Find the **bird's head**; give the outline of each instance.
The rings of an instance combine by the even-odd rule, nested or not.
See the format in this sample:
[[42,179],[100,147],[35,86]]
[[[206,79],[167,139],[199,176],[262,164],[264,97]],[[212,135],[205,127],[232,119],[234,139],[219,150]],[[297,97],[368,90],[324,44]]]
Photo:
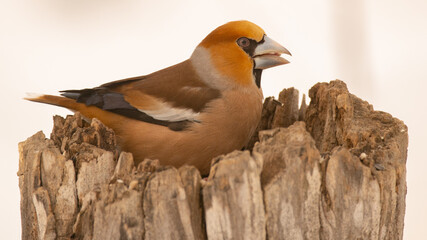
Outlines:
[[225,24],[215,29],[198,45],[191,58],[193,63],[200,74],[207,79],[217,79],[212,85],[219,85],[227,87],[255,84],[260,88],[260,79],[262,70],[276,66],[289,63],[289,61],[279,56],[283,54],[291,55],[288,50],[267,36],[262,28],[248,21],[234,21]]

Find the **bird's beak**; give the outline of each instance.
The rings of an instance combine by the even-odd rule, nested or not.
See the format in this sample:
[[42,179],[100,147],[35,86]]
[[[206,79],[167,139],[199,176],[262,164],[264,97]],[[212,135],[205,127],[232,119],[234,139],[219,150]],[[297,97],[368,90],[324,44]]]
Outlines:
[[254,53],[255,69],[264,69],[289,63],[289,61],[279,56],[282,54],[286,54],[292,56],[290,52],[286,48],[282,46],[278,43],[270,38],[264,35],[264,42],[258,45],[255,49]]

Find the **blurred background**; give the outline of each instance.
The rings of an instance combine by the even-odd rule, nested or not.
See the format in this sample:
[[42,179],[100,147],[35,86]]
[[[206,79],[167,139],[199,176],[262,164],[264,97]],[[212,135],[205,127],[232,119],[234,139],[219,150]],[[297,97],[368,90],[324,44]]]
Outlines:
[[262,86],[265,96],[277,96],[282,88],[294,87],[305,93],[317,82],[326,82],[336,79],[344,80],[352,93],[372,104],[376,110],[385,111],[402,120],[408,125],[410,138],[407,165],[407,195],[404,239],[419,239],[427,235],[427,161],[422,149],[427,141],[427,109],[423,102],[427,89],[427,0],[355,0],[351,1],[333,0],[320,1],[316,0],[295,1],[285,0],[257,1],[253,0],[237,1],[202,1],[192,0],[170,1],[120,0],[16,0],[12,1],[0,0],[0,71],[1,93],[0,146],[2,155],[0,163],[0,178],[2,194],[0,209],[0,223],[3,239],[20,239],[20,222],[18,176],[18,144],[41,129],[48,137],[52,127],[52,115],[57,114],[64,116],[71,112],[55,107],[22,101],[25,92],[48,93],[56,94],[57,90],[93,87],[109,81],[147,74],[187,59],[197,44],[213,29],[229,21],[247,19],[259,25],[273,38],[292,52],[291,64],[267,70],[263,74]]

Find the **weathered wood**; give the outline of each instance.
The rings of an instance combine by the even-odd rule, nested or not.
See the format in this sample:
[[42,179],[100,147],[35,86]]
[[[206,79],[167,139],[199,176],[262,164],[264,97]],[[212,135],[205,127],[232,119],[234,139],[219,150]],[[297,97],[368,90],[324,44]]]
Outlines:
[[20,182],[21,196],[21,211],[23,239],[46,239],[65,238],[71,235],[74,219],[77,213],[77,202],[74,169],[72,162],[66,161],[54,144],[52,140],[46,139],[43,133],[39,132],[25,142],[19,144],[20,156],[20,167],[18,173]]
[[321,158],[319,153],[311,136],[307,133],[303,122],[298,122],[288,128],[280,128],[261,132],[260,135],[261,142],[255,145],[254,151],[263,156],[264,164],[261,181],[263,186],[265,207],[267,215],[266,222],[268,239],[319,239],[320,225],[319,210],[321,191],[320,193],[321,177],[320,166]]
[[178,171],[174,168],[169,168],[162,171],[155,172],[151,177],[147,184],[144,194],[144,200],[145,228],[146,230],[145,239],[196,239],[191,219],[192,217],[188,199]]
[[[372,176],[371,169],[363,165],[358,157],[354,156],[344,147],[339,147],[334,149],[331,156],[328,161],[326,169],[324,173],[324,188],[325,192],[322,197],[321,218],[322,229],[321,234],[322,239],[385,239],[379,235],[381,228],[380,224],[381,204],[380,194],[381,195],[379,184],[376,178]],[[395,235],[384,238],[386,239],[398,239],[399,235]]]
[[199,171],[195,167],[191,166],[184,166],[178,169],[180,176],[186,195],[188,203],[190,208],[191,224],[193,232],[195,239],[200,240],[207,239],[206,234],[206,230],[204,218],[203,213],[203,206],[201,196],[201,186],[202,180]]
[[259,141],[259,132],[265,130],[271,129],[279,127],[288,127],[296,121],[304,121],[305,117],[306,107],[305,96],[304,94],[300,108],[299,105],[299,91],[293,88],[284,89],[280,92],[279,97],[279,101],[271,97],[266,98],[263,105],[262,116],[255,133],[250,140],[245,149],[252,149],[255,143]]
[[310,91],[311,102],[307,107],[304,101],[298,109],[298,91],[292,88],[283,90],[278,101],[271,98],[266,98],[261,121],[255,134],[246,148],[251,151],[236,151],[213,160],[210,176],[203,181],[198,170],[191,166],[184,166],[178,169],[166,166],[160,166],[158,161],[147,159],[135,167],[132,154],[119,151],[113,132],[96,119],[88,123],[77,113],[66,118],[54,116],[54,129],[49,140],[40,132],[19,144],[20,157],[18,174],[21,199],[22,239],[285,239],[402,239],[406,189],[406,174],[407,128],[402,122],[386,113],[373,110],[372,106],[349,93],[344,83],[339,80],[315,85]]
[[293,88],[283,89],[280,93],[278,101],[282,103],[281,105],[276,108],[274,115],[274,120],[273,118],[271,129],[279,127],[288,127],[298,120],[299,114],[299,91]]
[[[379,186],[378,194],[380,195],[380,208],[372,209],[381,213],[378,229],[372,230],[376,225],[369,226],[373,235],[369,236],[362,235],[364,239],[402,239],[403,235],[406,189],[406,166],[408,139],[408,130],[404,123],[388,114],[380,111],[374,111],[372,105],[349,93],[344,82],[340,81],[333,81],[329,83],[318,83],[309,92],[311,100],[306,112],[306,119],[307,129],[313,137],[320,152],[326,155],[327,165],[330,169],[328,158],[335,148],[341,146],[349,150],[352,155],[359,158],[359,164],[365,164],[373,178],[360,178],[361,171],[350,172],[346,175],[335,176],[336,180],[340,186],[344,186],[345,180],[356,177],[361,181],[372,181]],[[367,198],[367,193],[360,189],[356,194],[347,193],[346,197],[354,196],[349,201],[359,202],[358,198]],[[340,171],[344,171],[355,164],[349,159],[345,159],[339,160],[348,162],[339,166]],[[334,222],[332,218],[327,218],[323,224],[325,227]],[[327,202],[325,212],[327,213],[334,203]],[[328,197],[331,188],[327,190],[327,182],[323,189]],[[368,215],[362,221],[373,221]],[[363,209],[371,207],[364,205],[358,205]],[[365,185],[358,184],[354,187],[361,187]],[[365,225],[364,232],[368,232]],[[374,234],[378,230],[378,237]]]
[[114,184],[109,185],[104,189],[101,190],[101,194],[95,204],[93,228],[93,239],[105,240],[114,239],[142,239],[144,232],[144,221],[142,201],[142,192],[128,188],[122,181],[119,181]]
[[208,239],[265,239],[265,217],[260,180],[260,175],[262,167],[262,160],[260,157],[250,156],[249,151],[241,152],[237,151],[218,158],[212,167],[208,180],[203,188],[203,200],[205,208],[206,222],[206,226]]

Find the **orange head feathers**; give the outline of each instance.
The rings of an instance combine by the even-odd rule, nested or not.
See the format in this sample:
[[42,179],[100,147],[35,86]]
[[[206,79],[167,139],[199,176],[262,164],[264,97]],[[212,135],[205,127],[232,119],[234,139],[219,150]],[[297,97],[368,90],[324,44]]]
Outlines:
[[208,48],[214,45],[222,43],[234,44],[238,39],[242,37],[246,37],[254,40],[258,42],[261,41],[265,33],[263,29],[257,25],[248,21],[242,20],[244,21],[235,21],[229,22],[223,25],[218,27],[214,30],[207,36],[205,38],[200,44],[202,46]]
[[255,78],[260,78],[262,69],[288,63],[290,63],[279,55],[283,53],[291,55],[288,50],[266,36],[264,30],[257,25],[248,21],[235,21],[224,24],[212,31],[199,45],[193,54],[192,58],[195,62],[202,60],[211,62],[214,69],[208,69],[207,66],[200,66],[200,75],[209,75],[204,78],[212,80],[212,76],[217,75],[221,83],[207,83],[213,85],[220,85],[223,87],[240,87],[255,84],[259,85],[260,80]]

